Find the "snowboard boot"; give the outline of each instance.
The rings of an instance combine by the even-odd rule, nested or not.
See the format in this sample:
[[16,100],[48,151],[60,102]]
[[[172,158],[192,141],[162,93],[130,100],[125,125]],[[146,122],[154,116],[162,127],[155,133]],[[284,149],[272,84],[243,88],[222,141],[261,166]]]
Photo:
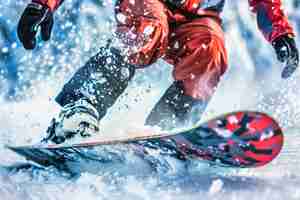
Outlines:
[[98,134],[99,128],[99,114],[97,110],[88,100],[83,98],[73,103],[69,103],[63,107],[57,118],[53,118],[50,125],[47,130],[47,135],[44,141],[51,141],[58,144],[63,142],[67,139],[71,138],[75,136],[88,137]]

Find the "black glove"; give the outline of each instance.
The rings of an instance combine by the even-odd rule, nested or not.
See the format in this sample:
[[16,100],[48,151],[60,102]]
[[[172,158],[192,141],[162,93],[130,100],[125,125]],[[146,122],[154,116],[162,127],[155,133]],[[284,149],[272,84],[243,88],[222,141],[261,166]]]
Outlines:
[[281,62],[285,63],[285,66],[282,72],[282,78],[287,78],[291,76],[294,73],[298,66],[299,62],[299,54],[294,37],[288,34],[287,35],[283,35],[274,40],[272,44],[274,48],[277,55],[277,59]]
[[50,9],[46,6],[36,3],[30,3],[26,8],[23,13],[19,22],[18,27],[18,36],[23,45],[25,49],[34,49],[36,45],[36,35],[40,26],[41,29],[41,36],[44,41],[46,41],[50,39],[51,32],[53,25],[53,15]]

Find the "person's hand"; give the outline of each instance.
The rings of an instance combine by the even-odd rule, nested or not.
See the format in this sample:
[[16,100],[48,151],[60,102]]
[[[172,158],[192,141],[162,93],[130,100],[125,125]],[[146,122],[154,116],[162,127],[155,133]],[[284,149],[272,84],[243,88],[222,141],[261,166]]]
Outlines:
[[18,36],[23,45],[25,49],[34,49],[36,45],[36,35],[40,27],[41,31],[41,38],[45,41],[49,40],[51,35],[51,31],[53,26],[53,14],[50,9],[46,6],[36,3],[30,3],[26,8],[23,13],[19,21],[18,27],[17,30]]
[[294,73],[298,66],[299,62],[299,51],[298,51],[294,37],[288,34],[279,37],[272,42],[273,47],[274,47],[277,57],[277,59],[281,62],[285,63],[285,66],[282,72],[282,78],[287,78],[291,76]]

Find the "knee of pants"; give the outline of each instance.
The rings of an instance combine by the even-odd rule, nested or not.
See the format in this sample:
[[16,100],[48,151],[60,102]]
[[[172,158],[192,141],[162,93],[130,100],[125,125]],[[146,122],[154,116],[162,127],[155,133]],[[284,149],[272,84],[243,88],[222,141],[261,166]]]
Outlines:
[[166,10],[165,5],[158,0],[138,0],[140,1],[123,0],[119,5],[116,11],[117,30],[116,31],[118,36],[128,52],[128,59],[130,63],[141,67],[152,64],[160,57],[164,54],[168,44],[168,40],[169,28]]
[[[187,44],[188,47],[187,48],[184,56],[179,59],[179,62],[175,63],[175,68],[173,72],[174,78],[183,82],[185,94],[190,96],[194,98],[206,101],[210,99],[214,92],[219,82],[221,77],[227,69],[228,63],[226,50],[224,45],[224,41],[216,36],[211,36],[205,40],[201,42],[199,37],[198,45],[192,44],[193,45]],[[193,42],[197,42],[197,40]]]

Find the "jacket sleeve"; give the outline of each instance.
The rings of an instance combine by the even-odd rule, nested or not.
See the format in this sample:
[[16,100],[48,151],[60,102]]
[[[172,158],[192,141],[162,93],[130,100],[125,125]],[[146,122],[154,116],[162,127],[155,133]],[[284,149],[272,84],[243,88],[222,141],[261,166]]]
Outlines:
[[64,0],[32,0],[32,2],[39,3],[43,5],[45,5],[49,7],[52,11],[54,11],[61,5]]
[[282,8],[282,4],[281,0],[248,0],[249,2],[250,7],[253,12],[257,14],[257,21],[258,27],[263,34],[266,39],[270,42],[274,41],[276,38],[282,35],[289,34],[294,35],[293,27],[289,24],[288,19],[285,15]]

